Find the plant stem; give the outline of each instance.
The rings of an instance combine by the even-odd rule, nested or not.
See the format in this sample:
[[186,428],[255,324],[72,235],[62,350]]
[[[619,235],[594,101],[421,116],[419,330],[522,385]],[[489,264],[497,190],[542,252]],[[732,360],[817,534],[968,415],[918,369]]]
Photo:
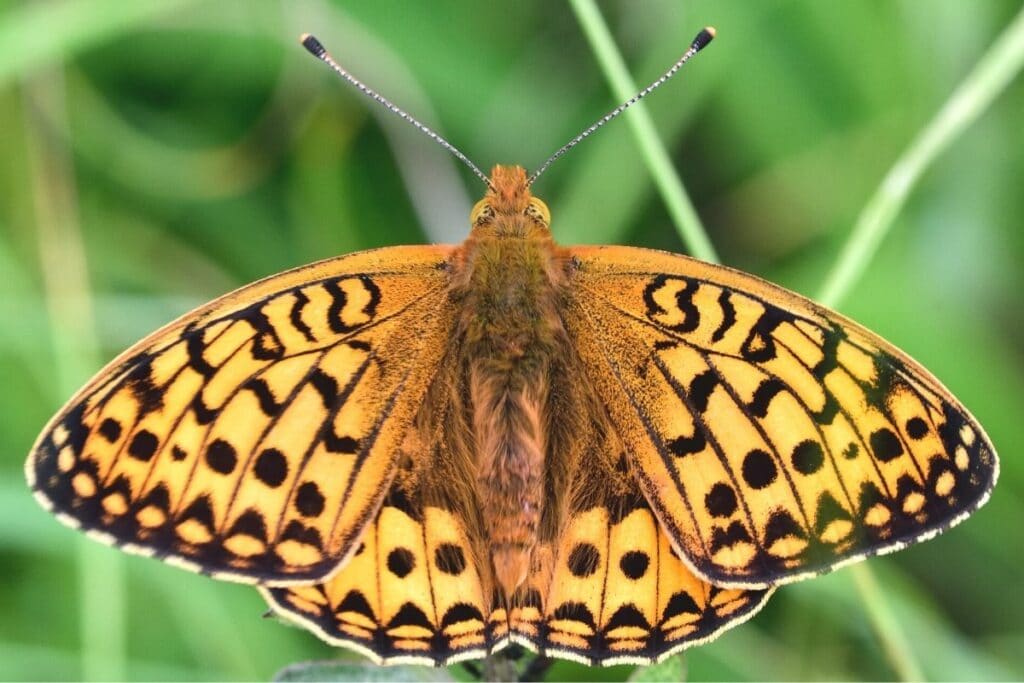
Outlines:
[[1024,65],[1024,9],[1022,9],[950,97],[932,120],[921,132],[891,168],[860,214],[853,230],[817,297],[826,306],[834,307],[848,292],[867,267],[914,186],[935,158],[943,151],[982,113],[1005,88]]
[[[657,186],[680,236],[690,253],[695,257],[708,262],[717,263],[718,257],[675,169],[665,147],[661,141],[643,101],[639,101],[623,114],[629,124],[650,173]],[[617,99],[621,101],[627,100],[639,90],[631,76],[598,7],[593,0],[569,0],[586,37]]]
[[893,613],[880,591],[875,574],[866,563],[861,562],[851,566],[848,570],[878,638],[894,671],[902,681],[924,681],[925,676],[914,654],[907,637],[899,621]]

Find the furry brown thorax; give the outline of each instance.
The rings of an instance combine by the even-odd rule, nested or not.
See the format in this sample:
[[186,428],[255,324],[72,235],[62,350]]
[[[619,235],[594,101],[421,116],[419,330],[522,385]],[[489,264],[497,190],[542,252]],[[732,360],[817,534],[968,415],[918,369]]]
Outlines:
[[557,308],[565,286],[568,260],[551,239],[548,208],[531,195],[523,167],[496,166],[491,173],[491,188],[471,213],[472,230],[453,274],[452,295],[462,299],[464,313],[460,322],[462,386],[468,387],[467,425],[472,433],[469,448],[473,451],[484,551],[489,553],[496,581],[509,597],[527,577],[534,547],[560,523],[561,511],[551,504],[565,495],[545,496],[545,487],[562,487],[566,479],[548,455],[551,443],[552,392],[565,393],[552,385],[552,378],[562,377],[568,342]]

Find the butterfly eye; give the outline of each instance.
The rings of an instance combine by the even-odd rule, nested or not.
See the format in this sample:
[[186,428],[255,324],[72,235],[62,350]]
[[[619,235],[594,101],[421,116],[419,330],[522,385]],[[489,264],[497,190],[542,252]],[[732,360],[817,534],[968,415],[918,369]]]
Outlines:
[[538,198],[532,197],[526,210],[525,214],[531,217],[545,227],[549,227],[550,223],[550,212],[546,204]]
[[470,218],[471,225],[474,227],[490,222],[494,215],[494,212],[486,198],[477,202],[471,211]]

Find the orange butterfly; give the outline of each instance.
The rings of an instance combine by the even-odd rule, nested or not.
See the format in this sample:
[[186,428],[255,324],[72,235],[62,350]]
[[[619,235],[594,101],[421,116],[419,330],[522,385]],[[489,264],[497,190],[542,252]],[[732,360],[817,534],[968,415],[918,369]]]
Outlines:
[[[548,207],[530,192],[532,180],[521,167],[497,166],[487,178],[443,139],[427,131],[483,177],[489,189],[471,214],[472,233],[461,246],[390,247],[322,261],[256,282],[182,317],[118,357],[73,397],[44,430],[27,461],[27,477],[42,505],[97,539],[215,577],[258,584],[273,609],[333,643],[356,649],[378,662],[444,663],[487,655],[514,641],[542,653],[592,664],[647,663],[710,638],[756,613],[776,586],[924,539],[960,521],[985,501],[998,474],[995,453],[980,426],[934,377],[897,349],[833,311],[747,274],[676,255],[627,247],[560,247],[552,239]],[[368,94],[423,127],[341,69],[312,37],[303,38],[307,48]],[[664,77],[563,148],[555,158],[661,82]],[[705,29],[668,75],[711,40]]]

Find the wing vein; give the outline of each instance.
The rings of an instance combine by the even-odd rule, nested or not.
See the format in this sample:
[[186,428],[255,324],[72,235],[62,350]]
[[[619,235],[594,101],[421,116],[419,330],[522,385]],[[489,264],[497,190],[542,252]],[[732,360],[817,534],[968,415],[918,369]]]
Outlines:
[[[660,436],[643,413],[635,397],[629,389],[621,374],[621,370],[602,345],[600,353],[611,370],[617,382],[633,408],[662,461],[665,468],[680,494],[689,515],[699,541],[706,555],[710,557],[709,548],[697,521],[689,496],[676,471],[666,448]],[[585,309],[580,308],[596,338],[603,339],[600,329],[590,317]],[[666,517],[660,521],[664,524],[672,527],[676,535],[681,535],[680,531],[672,521]],[[652,482],[638,470],[637,474],[651,487]]]

